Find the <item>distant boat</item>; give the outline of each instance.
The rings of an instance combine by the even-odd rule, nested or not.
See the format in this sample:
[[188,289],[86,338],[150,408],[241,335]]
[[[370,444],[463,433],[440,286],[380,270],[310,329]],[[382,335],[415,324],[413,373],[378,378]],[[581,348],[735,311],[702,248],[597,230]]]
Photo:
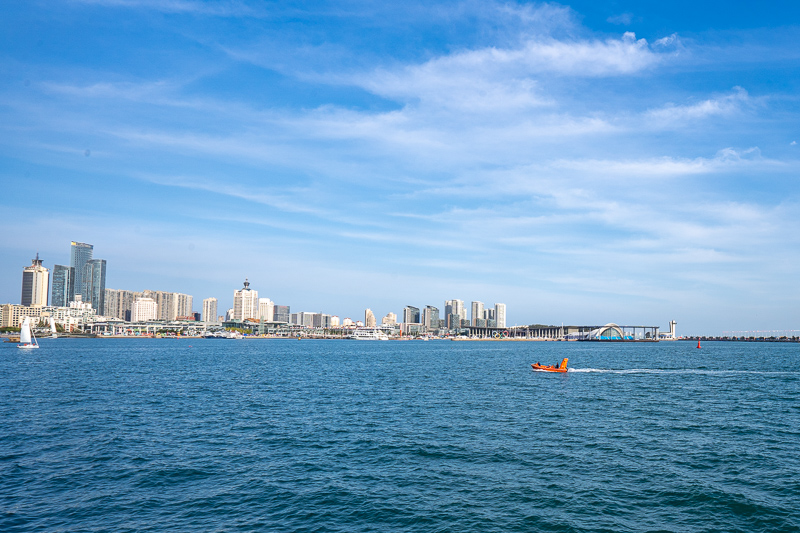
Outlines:
[[389,340],[388,335],[384,332],[377,328],[359,328],[353,331],[353,333],[347,338],[358,340]]
[[540,363],[536,363],[531,365],[534,371],[547,372],[555,372],[564,373],[568,371],[567,367],[568,359],[564,358],[561,363],[557,366],[553,365],[541,365]]
[[21,349],[38,349],[39,347],[38,343],[32,331],[30,323],[30,317],[25,317],[20,329],[20,343],[16,346]]
[[50,316],[50,324],[51,338],[57,338],[57,332],[54,317]]

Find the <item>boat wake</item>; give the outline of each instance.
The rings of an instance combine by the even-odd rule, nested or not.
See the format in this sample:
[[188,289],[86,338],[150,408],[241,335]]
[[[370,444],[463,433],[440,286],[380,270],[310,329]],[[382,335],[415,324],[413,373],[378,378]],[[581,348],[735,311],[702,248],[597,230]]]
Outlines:
[[799,372],[785,371],[745,370],[721,370],[699,369],[646,369],[642,368],[636,369],[611,369],[589,368],[569,368],[568,373],[598,373],[621,374],[684,374],[707,375],[781,375],[796,374]]

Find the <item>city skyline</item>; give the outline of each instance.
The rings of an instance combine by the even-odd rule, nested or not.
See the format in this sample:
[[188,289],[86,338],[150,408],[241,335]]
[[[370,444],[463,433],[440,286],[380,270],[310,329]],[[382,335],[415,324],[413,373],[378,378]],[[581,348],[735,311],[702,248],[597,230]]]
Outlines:
[[[800,166],[796,5],[774,9],[727,3],[723,5],[613,3],[431,2],[380,5],[355,0],[346,3],[156,2],[137,0],[59,0],[6,5],[0,59],[4,72],[0,118],[0,178],[4,185],[0,301],[18,301],[20,271],[39,252],[55,282],[55,264],[65,266],[64,243],[76,239],[96,245],[109,268],[95,265],[93,283],[119,289],[162,288],[202,299],[218,297],[220,314],[232,306],[232,294],[245,278],[275,303],[299,309],[333,310],[358,320],[369,307],[377,318],[410,304],[440,306],[455,295],[508,305],[510,325],[537,323],[679,324],[685,334],[717,334],[732,330],[800,329],[796,266],[800,261],[798,170]],[[68,290],[70,272],[59,269],[59,288]]]

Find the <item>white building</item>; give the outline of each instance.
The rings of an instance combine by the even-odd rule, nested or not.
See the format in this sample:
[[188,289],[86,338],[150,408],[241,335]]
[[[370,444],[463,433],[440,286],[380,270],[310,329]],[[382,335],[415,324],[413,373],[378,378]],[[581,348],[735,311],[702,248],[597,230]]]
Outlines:
[[147,297],[136,298],[133,305],[132,316],[132,322],[142,322],[150,320],[156,320],[158,317],[158,305],[155,299]]
[[340,319],[337,315],[333,315],[330,320],[331,322],[331,327],[336,327],[340,326]]
[[495,303],[495,313],[496,327],[501,328],[506,328],[506,305],[502,303]]
[[22,306],[46,306],[48,302],[49,282],[49,269],[42,266],[42,262],[37,253],[36,258],[32,260],[32,265],[23,268],[21,303]]
[[478,320],[484,320],[484,306],[483,302],[473,301],[471,304],[471,322],[473,326],[478,326]]
[[274,303],[268,298],[259,298],[258,303],[258,314],[257,318],[264,320],[266,322],[272,322],[274,318]]
[[249,288],[250,284],[246,278],[242,289],[234,291],[233,320],[243,321],[249,318],[258,319],[259,306],[258,297],[258,292]]
[[376,319],[371,309],[366,309],[365,312],[365,318],[364,323],[366,327],[376,327]]
[[212,297],[213,298],[207,298],[203,300],[202,321],[206,323],[213,322],[217,322],[217,311],[218,303],[217,299]]
[[384,325],[393,325],[397,324],[397,316],[394,312],[389,312],[384,318],[383,316],[382,323]]

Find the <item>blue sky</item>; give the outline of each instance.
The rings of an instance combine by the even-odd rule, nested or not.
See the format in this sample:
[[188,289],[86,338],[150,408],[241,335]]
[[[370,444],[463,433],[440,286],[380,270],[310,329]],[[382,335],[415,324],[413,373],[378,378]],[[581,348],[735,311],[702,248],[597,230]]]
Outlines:
[[677,319],[680,333],[800,329],[800,164],[800,59],[798,9],[793,3],[672,2],[657,7],[637,2],[516,3],[512,2],[201,2],[190,0],[32,1],[6,4],[0,24],[0,205],[5,223],[0,260],[0,302],[19,301],[21,270],[38,251],[47,266],[68,263],[70,240],[93,243],[96,257],[108,260],[107,288],[168,290],[193,294],[196,304],[213,295],[225,309],[246,276],[261,295],[293,309],[361,318],[367,306],[379,317],[409,305],[442,307],[445,299],[507,303],[509,324],[545,323],[662,325]]

